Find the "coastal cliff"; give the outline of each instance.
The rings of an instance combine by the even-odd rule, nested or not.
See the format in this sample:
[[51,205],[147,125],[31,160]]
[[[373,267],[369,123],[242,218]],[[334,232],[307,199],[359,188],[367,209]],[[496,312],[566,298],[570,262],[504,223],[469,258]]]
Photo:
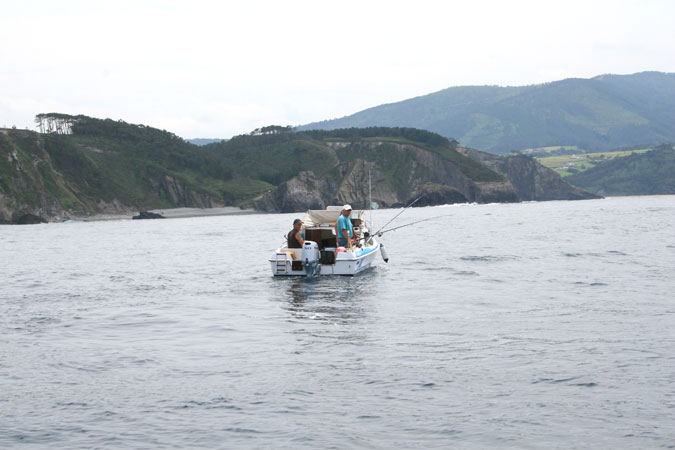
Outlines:
[[[185,181],[158,168],[151,166],[138,168],[138,175],[131,177],[126,167],[120,169],[118,165],[101,164],[95,157],[107,156],[120,157],[114,151],[101,149],[96,147],[72,145],[65,136],[51,136],[23,130],[0,133],[0,224],[21,223],[23,218],[30,215],[51,221],[62,221],[72,217],[99,215],[130,215],[141,209],[176,207],[188,207],[207,208],[224,206],[222,201],[190,187]],[[142,187],[127,182],[132,177]]]
[[[459,153],[480,164],[483,170],[479,176],[469,177],[465,166],[444,157],[437,153],[411,144],[399,144],[382,141],[372,141],[348,144],[326,144],[344,151],[358,145],[358,153],[371,157],[379,152],[387,153],[387,160],[357,158],[343,163],[328,175],[320,177],[311,171],[303,171],[297,176],[264,194],[254,201],[253,206],[259,210],[279,212],[294,212],[309,209],[324,209],[327,205],[349,203],[358,208],[366,208],[369,196],[382,207],[396,207],[407,204],[418,197],[423,197],[415,204],[419,206],[471,202],[484,203],[541,200],[572,200],[600,198],[594,195],[570,186],[553,171],[542,166],[532,158],[520,156],[514,157],[501,157],[467,149],[457,148]],[[399,161],[397,169],[402,176],[392,176],[390,167],[385,161]],[[369,192],[369,175],[372,188]]]
[[553,170],[543,166],[533,158],[522,155],[499,156],[477,150],[464,148],[458,148],[459,152],[501,174],[508,178],[516,192],[519,201],[577,200],[596,199],[601,197],[570,185]]
[[266,127],[248,135],[236,136],[230,140],[198,147],[169,132],[123,122],[60,114],[40,115],[60,122],[69,134],[39,133],[23,130],[4,130],[0,135],[0,223],[34,222],[40,218],[52,221],[97,214],[132,215],[139,211],[180,207],[209,208],[228,206],[246,207],[268,212],[291,212],[323,208],[327,205],[349,203],[358,208],[366,208],[369,197],[383,207],[404,205],[421,196],[417,206],[464,202],[483,203],[596,198],[568,185],[558,175],[526,157],[501,157],[459,147],[457,142],[423,130],[407,128],[374,128],[295,132],[288,127]]

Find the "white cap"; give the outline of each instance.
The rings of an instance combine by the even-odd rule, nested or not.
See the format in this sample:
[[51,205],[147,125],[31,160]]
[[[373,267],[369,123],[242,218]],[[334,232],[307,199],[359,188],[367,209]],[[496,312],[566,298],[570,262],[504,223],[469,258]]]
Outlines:
[[345,210],[352,210],[352,209],[351,205],[347,204],[345,204],[342,209]]

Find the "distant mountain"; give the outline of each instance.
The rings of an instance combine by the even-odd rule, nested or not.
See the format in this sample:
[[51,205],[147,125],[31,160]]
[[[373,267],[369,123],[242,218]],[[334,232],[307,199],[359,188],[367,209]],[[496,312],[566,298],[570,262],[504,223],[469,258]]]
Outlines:
[[624,195],[642,195],[675,194],[675,151],[672,145],[661,145],[657,149],[642,153],[635,153],[629,156],[617,158],[601,163],[594,167],[583,172],[566,177],[565,180],[576,186],[591,192],[601,195],[619,196]]
[[378,126],[411,127],[428,130],[459,141],[461,145],[495,153],[504,153],[532,148],[568,145],[590,150],[605,150],[631,145],[675,142],[675,73],[643,72],[631,75],[603,75],[588,79],[569,79],[545,84],[517,87],[477,86],[452,87],[438,92],[395,103],[378,106],[341,118],[299,126],[298,130]]
[[357,207],[365,207],[369,194],[368,175],[372,175],[372,199],[384,207],[404,204],[425,193],[418,205],[464,202],[511,202],[525,200],[579,199],[595,197],[566,183],[556,174],[526,156],[501,158],[494,155],[464,154],[455,142],[434,133],[410,128],[377,128],[298,132],[283,127],[271,126],[250,135],[237,136],[228,141],[197,147],[169,132],[113,120],[52,113],[38,115],[41,129],[54,131],[41,133],[23,130],[0,129],[0,223],[20,223],[26,217],[38,216],[52,220],[91,214],[131,214],[142,210],[177,207],[251,206],[264,211],[299,211],[347,202]]

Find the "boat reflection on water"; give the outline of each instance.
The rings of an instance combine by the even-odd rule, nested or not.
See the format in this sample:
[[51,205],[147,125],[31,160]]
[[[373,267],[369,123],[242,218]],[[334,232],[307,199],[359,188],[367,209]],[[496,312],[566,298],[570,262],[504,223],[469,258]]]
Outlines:
[[282,278],[274,278],[274,285],[278,292],[283,293],[279,298],[283,298],[282,308],[292,313],[293,320],[306,320],[321,321],[333,324],[350,324],[358,321],[366,317],[372,303],[370,301],[376,293],[376,287],[373,283],[376,276],[376,270],[369,270],[359,278],[325,277],[311,279],[306,277]]

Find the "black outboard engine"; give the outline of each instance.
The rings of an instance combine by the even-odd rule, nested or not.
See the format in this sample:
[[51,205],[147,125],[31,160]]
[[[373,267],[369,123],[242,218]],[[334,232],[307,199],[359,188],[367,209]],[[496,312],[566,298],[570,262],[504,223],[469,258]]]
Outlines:
[[305,241],[302,250],[302,257],[303,267],[305,271],[307,277],[312,277],[320,275],[321,267],[320,260],[321,254],[317,243],[313,241]]

